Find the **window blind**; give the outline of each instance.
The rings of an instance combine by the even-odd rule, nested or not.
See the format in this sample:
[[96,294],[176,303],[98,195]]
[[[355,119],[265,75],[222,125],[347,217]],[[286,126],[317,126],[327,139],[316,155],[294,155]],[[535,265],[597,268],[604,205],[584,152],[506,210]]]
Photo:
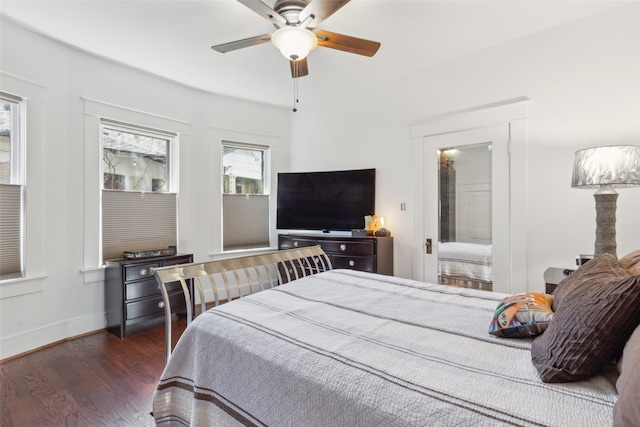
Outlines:
[[158,249],[177,245],[177,195],[173,193],[163,193],[119,191],[102,190],[102,223],[103,259],[121,259],[124,251]]
[[270,247],[269,234],[269,195],[242,194],[223,194],[223,251],[256,248]]
[[4,184],[0,184],[0,279],[6,279],[20,276],[22,268],[21,245],[22,191],[22,186],[18,185]]

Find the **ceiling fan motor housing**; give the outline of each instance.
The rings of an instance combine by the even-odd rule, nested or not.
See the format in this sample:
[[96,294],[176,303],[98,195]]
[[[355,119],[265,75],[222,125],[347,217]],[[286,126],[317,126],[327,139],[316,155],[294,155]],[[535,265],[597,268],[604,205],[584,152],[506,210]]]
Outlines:
[[300,24],[299,17],[300,12],[308,5],[308,2],[304,0],[277,0],[274,5],[273,9],[285,19],[289,25],[296,25]]

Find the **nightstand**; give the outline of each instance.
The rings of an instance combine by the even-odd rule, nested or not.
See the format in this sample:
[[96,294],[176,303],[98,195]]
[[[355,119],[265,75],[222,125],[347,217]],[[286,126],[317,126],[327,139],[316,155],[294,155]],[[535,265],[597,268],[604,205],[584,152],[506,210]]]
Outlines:
[[569,276],[575,271],[575,269],[550,267],[544,272],[543,276],[545,281],[545,293],[550,294],[554,291],[560,281]]
[[[151,272],[152,268],[162,267],[193,262],[193,254],[178,254],[169,256],[164,256],[133,260],[126,260],[122,259],[106,261],[105,301],[107,318],[107,329],[120,338],[125,338],[127,326],[143,322],[156,317],[162,317],[164,313],[164,303],[158,282]],[[186,312],[186,304],[180,281],[167,284],[172,312]],[[192,307],[194,303],[193,284],[191,280],[188,283]]]

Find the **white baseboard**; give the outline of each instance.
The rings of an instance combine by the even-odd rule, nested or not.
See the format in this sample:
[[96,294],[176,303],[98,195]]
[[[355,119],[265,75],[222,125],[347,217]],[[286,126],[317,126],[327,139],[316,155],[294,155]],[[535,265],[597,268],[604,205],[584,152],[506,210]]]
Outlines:
[[46,326],[6,337],[0,338],[0,360],[12,357],[44,347],[53,343],[103,329],[106,325],[104,312],[90,314],[86,316],[78,317],[51,324]]

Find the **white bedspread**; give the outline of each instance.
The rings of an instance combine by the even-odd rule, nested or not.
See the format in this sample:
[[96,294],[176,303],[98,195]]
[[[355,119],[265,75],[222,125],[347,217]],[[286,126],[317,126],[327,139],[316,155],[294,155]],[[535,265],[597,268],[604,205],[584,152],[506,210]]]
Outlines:
[[493,281],[492,260],[492,245],[488,245],[457,242],[441,242],[439,245],[439,273],[450,276],[460,276],[478,280],[489,281]]
[[160,380],[154,396],[154,416],[158,425],[370,426],[496,426],[500,425],[607,426],[611,424],[613,406],[617,398],[613,373],[570,384],[546,384],[541,382],[530,360],[530,340],[497,338],[486,333],[492,314],[503,294],[431,284],[347,270],[335,270],[309,277],[220,306],[198,317],[183,334]]

